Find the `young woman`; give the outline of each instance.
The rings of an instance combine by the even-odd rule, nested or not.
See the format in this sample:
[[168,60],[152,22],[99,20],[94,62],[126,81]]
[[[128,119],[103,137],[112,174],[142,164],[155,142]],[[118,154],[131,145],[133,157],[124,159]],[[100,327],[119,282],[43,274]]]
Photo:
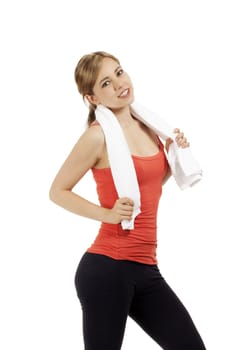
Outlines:
[[[138,323],[164,350],[204,350],[205,346],[189,314],[181,302],[163,278],[158,268],[156,254],[156,216],[163,185],[171,174],[169,169],[162,143],[150,130],[131,115],[130,106],[134,99],[134,90],[129,76],[122,68],[118,59],[112,55],[104,52],[96,52],[83,56],[79,61],[75,70],[75,79],[80,93],[89,104],[88,128],[80,138],[56,176],[50,190],[50,199],[64,208],[76,214],[101,222],[100,230],[94,242],[81,259],[75,277],[76,290],[82,306],[83,314],[83,326],[85,350],[120,350],[128,315]],[[109,163],[104,134],[100,125],[95,119],[95,109],[98,104],[108,107],[117,117],[126,138],[136,171],[141,195],[141,213],[136,217],[134,230],[122,230],[121,221],[131,219],[134,204],[131,198],[119,198],[114,184]],[[90,168],[96,182],[100,205],[92,203],[71,191]],[[189,143],[180,131],[176,129],[176,142],[181,147],[188,147]],[[167,151],[172,140],[168,140],[165,145]]]

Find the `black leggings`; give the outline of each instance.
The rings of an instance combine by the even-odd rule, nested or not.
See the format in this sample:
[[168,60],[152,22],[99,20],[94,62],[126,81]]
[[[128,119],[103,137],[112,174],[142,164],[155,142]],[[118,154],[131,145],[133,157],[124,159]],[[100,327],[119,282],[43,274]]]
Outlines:
[[139,324],[144,331],[148,334],[165,350],[204,350],[205,347],[199,334],[188,312],[161,275],[157,266],[153,266],[124,260],[116,260],[100,254],[85,253],[80,262],[75,277],[75,284],[78,296],[80,300],[83,312],[83,326],[85,350],[118,350],[121,348],[127,317],[128,315]]

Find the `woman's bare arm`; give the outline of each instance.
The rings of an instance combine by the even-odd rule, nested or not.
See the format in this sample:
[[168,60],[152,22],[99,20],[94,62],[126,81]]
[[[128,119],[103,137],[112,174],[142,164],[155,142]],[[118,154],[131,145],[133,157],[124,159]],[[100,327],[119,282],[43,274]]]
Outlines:
[[102,153],[104,145],[104,136],[99,126],[95,127],[92,127],[86,130],[74,147],[57,174],[50,188],[49,196],[52,201],[65,209],[78,215],[100,221],[105,221],[107,212],[107,209],[101,207],[85,199],[72,191],[73,187],[78,183],[88,170],[94,166],[98,161]]

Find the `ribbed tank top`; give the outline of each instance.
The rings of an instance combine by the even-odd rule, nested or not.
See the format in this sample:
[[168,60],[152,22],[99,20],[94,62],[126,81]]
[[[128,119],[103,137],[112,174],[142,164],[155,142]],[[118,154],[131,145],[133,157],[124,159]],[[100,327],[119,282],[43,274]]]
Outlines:
[[[152,265],[157,263],[157,256],[156,252],[157,246],[157,216],[158,206],[162,190],[162,182],[168,168],[166,157],[164,153],[163,144],[159,142],[160,147],[158,153],[154,155],[145,157],[132,155],[140,190],[141,200],[141,213],[135,219],[133,230],[123,230],[120,224],[114,224],[102,223],[100,227],[99,232],[95,240],[91,246],[87,251],[91,253],[102,254],[118,260],[129,260]],[[92,172],[96,183],[98,196],[100,205],[106,208],[112,208],[118,197],[110,168],[100,168],[102,169],[93,168]]]

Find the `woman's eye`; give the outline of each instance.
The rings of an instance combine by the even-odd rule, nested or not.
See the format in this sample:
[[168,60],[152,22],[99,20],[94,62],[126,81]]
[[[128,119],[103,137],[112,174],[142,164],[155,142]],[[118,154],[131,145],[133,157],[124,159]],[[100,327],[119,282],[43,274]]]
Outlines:
[[102,87],[105,87],[109,85],[111,83],[109,82],[111,81],[107,80],[103,82],[105,83],[102,84]]
[[117,76],[119,76],[123,74],[124,73],[123,69],[119,69],[117,72]]

